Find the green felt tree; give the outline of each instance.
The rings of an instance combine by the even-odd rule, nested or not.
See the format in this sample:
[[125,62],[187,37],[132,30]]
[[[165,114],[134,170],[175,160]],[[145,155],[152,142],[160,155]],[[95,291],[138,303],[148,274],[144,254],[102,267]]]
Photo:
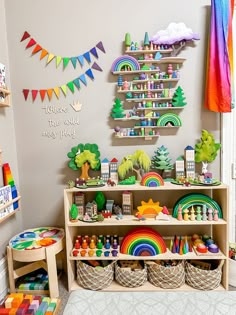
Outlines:
[[125,117],[125,115],[122,102],[121,101],[118,97],[117,99],[116,97],[115,102],[113,105],[112,114],[111,112],[111,117],[116,118],[121,118]]
[[178,85],[177,89],[176,89],[172,99],[172,103],[173,107],[184,107],[187,103],[185,102],[186,98],[184,95],[183,89],[179,86]]
[[137,180],[141,180],[143,171],[148,172],[150,168],[151,164],[151,161],[148,155],[142,150],[136,150],[134,154],[132,155],[128,155],[122,159],[121,163],[118,167],[118,174],[120,178],[120,179],[124,179],[127,174],[131,171],[135,171],[137,178]]
[[72,148],[70,152],[67,153],[67,157],[71,159],[68,165],[71,169],[76,170],[81,169],[81,173],[80,178],[86,180],[90,178],[88,174],[88,173],[90,169],[95,170],[99,170],[101,165],[100,158],[100,153],[97,145],[96,144],[92,144],[86,143],[88,144],[80,144]]
[[145,32],[143,45],[145,45],[143,46],[148,48],[150,43],[148,34],[149,33]]
[[106,200],[104,194],[100,191],[98,191],[97,193],[96,191],[95,200],[97,204],[97,207],[99,211],[103,210],[105,206]]
[[173,168],[173,164],[170,163],[171,159],[167,156],[169,156],[169,153],[167,149],[163,144],[161,147],[157,148],[157,150],[153,152],[155,153],[151,161],[152,162],[151,167],[154,169],[160,170],[163,175],[164,170],[165,171],[174,169]]
[[72,204],[72,205],[69,212],[70,214],[71,221],[72,220],[77,220],[78,216],[78,209],[76,205],[74,204]]
[[195,145],[195,162],[202,162],[202,173],[206,173],[208,164],[209,163],[213,162],[217,156],[218,151],[221,147],[221,143],[216,143],[215,140],[214,135],[203,129],[200,141]]

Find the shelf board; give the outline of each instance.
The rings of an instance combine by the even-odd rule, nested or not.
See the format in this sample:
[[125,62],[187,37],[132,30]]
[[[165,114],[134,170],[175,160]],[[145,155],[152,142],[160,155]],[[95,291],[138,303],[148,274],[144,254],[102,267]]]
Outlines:
[[159,52],[163,54],[169,54],[173,52],[173,49],[146,49],[148,50],[142,49],[144,50],[127,50],[126,49],[125,54],[134,55],[146,54],[155,53]]
[[140,136],[142,135],[138,136],[140,135],[134,136],[121,136],[115,135],[115,137],[120,139],[127,138],[131,139],[134,138],[145,138],[145,140],[152,140],[152,138],[161,136],[159,135],[148,135]]
[[[135,93],[139,93],[150,92],[148,91],[153,92],[161,92],[165,90],[166,89],[141,89],[137,90],[134,89],[130,90],[119,90],[116,92],[121,94],[121,93],[125,94],[123,93],[130,93],[128,92]],[[169,91],[169,88],[168,89]]]
[[[104,291],[108,292],[112,291],[119,292],[117,291],[128,292],[141,292],[152,291],[150,292],[159,291],[164,292],[168,291],[173,292],[180,291],[191,291],[198,292],[200,291],[191,287],[186,284],[185,284],[179,288],[171,289],[163,289],[159,287],[157,287],[153,285],[149,282],[148,281],[143,285],[139,287],[131,288],[122,286],[117,283],[118,282],[113,281],[110,286],[100,291]],[[73,291],[76,290],[83,289],[81,286],[80,287],[75,279],[72,283],[71,288],[69,288]],[[219,287],[211,291],[226,291],[226,290],[221,284]]]
[[152,59],[137,60],[138,63],[143,64],[155,64],[172,63],[182,63],[186,60],[185,58],[177,57],[164,57],[158,60]]
[[140,221],[135,218],[135,216],[129,215],[124,215],[122,220],[117,220],[115,215],[111,215],[113,216],[110,218],[104,219],[104,221],[91,223],[87,223],[82,221],[73,222],[73,223],[69,221],[67,223],[68,226],[77,226],[81,227],[90,226],[88,227],[97,226],[151,226],[158,226],[162,225],[167,226],[197,226],[208,225],[206,226],[213,225],[225,225],[227,224],[225,220],[221,219],[217,221],[190,221],[192,220],[184,221],[185,220],[180,221],[170,215],[168,215],[169,220],[168,221],[151,219],[147,219],[143,221]]
[[152,78],[148,78],[150,79],[138,80],[133,80],[129,82],[132,82],[134,84],[150,82],[150,81],[155,82],[162,82],[160,83],[169,82],[178,82],[179,80],[179,78],[170,78],[166,79],[160,78],[161,79]]
[[5,216],[0,218],[0,223],[1,223],[9,218],[17,213],[20,209],[18,208],[16,209]]
[[126,101],[129,102],[136,102],[151,101],[165,101],[172,100],[172,97],[162,97],[160,98],[126,98]]

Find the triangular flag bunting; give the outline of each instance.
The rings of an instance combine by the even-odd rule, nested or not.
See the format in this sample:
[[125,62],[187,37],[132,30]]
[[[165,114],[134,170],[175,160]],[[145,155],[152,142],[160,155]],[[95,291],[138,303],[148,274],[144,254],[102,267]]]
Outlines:
[[43,102],[46,94],[46,90],[40,90],[41,101],[42,100]]
[[56,67],[58,67],[62,59],[62,57],[58,56],[56,56]]
[[77,79],[73,80],[74,85],[79,89],[80,89],[80,85],[79,78],[75,78]]
[[40,55],[40,60],[42,60],[48,53],[48,51],[44,49],[42,49],[41,56]]
[[26,31],[25,31],[21,39],[21,42],[30,37],[30,34]]
[[23,93],[25,100],[26,101],[28,97],[29,91],[29,89],[23,89]]
[[82,67],[84,64],[84,59],[83,55],[81,55],[77,57]]
[[66,85],[64,85],[60,86],[60,87],[62,91],[65,96],[67,95],[67,89]]
[[97,58],[98,58],[98,55],[95,47],[93,47],[90,51],[93,55],[94,56]]
[[51,53],[49,53],[46,65],[47,65],[54,59],[55,55]]
[[83,74],[78,78],[81,80],[83,84],[87,86],[87,83],[86,78],[84,74]]
[[91,68],[92,68],[99,71],[103,71],[101,67],[95,62],[94,62]]
[[60,91],[59,87],[55,87],[54,90],[55,96],[56,94],[57,99],[59,99]]
[[49,100],[50,102],[52,97],[53,91],[53,89],[47,89],[47,93]]
[[91,69],[88,69],[85,73],[92,79],[94,79],[94,76]]
[[28,43],[26,47],[27,48],[29,48],[36,44],[36,41],[32,38],[31,38]]
[[73,94],[74,92],[74,85],[72,81],[70,82],[68,82],[67,85]]
[[69,58],[71,59],[71,62],[75,70],[76,67],[77,59],[78,58],[74,57]]
[[66,57],[64,58],[63,59],[63,64],[64,70],[68,64],[70,60],[70,58]]
[[38,44],[37,44],[32,52],[32,56],[33,55],[40,51],[41,49],[42,51],[42,47]]
[[88,52],[84,53],[83,55],[89,64],[91,62],[90,53]]
[[32,93],[32,97],[33,101],[36,99],[38,92],[38,90],[32,90],[31,93]]
[[103,43],[101,41],[95,46],[98,48],[104,53],[106,53],[105,49],[104,48]]

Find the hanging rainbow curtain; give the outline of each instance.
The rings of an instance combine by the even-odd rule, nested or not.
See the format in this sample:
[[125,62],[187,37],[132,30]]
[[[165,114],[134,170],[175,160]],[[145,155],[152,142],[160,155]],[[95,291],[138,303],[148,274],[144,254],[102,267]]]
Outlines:
[[234,5],[234,0],[211,0],[211,17],[210,32],[209,47],[207,71],[206,93],[205,100],[205,107],[211,111],[225,113],[230,112],[234,106],[233,103],[234,90],[233,85],[233,49],[232,28],[232,24]]

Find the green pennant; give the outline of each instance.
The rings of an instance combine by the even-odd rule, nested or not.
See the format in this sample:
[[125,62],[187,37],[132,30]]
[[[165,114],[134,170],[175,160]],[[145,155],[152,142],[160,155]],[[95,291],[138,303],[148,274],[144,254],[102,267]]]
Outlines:
[[71,80],[71,82],[68,82],[67,85],[73,94],[74,92],[74,84]]
[[56,67],[58,67],[61,62],[62,58],[63,57],[57,56],[56,57]]
[[67,89],[66,85],[64,85],[60,86],[60,87],[62,91],[65,96],[67,95]]
[[77,78],[73,80],[74,85],[79,89],[80,89],[80,85],[79,78]]
[[63,66],[65,69],[68,64],[70,60],[70,58],[66,57],[64,58],[63,59]]

